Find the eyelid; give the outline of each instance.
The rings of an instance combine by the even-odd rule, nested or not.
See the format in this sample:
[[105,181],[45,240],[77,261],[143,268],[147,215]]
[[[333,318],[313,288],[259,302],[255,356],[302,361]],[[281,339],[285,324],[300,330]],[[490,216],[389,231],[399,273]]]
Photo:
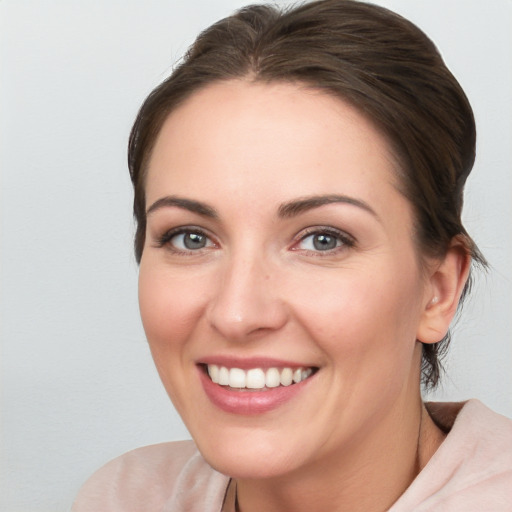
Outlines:
[[[356,246],[356,241],[355,237],[340,229],[329,226],[312,226],[303,230],[296,236],[296,240],[290,250],[299,251],[307,251],[319,256],[327,255],[331,255],[335,252]],[[332,249],[324,251],[313,251],[296,247],[307,238],[313,235],[318,235],[320,234],[325,234],[336,238],[341,241],[341,245]]]
[[209,249],[209,246],[195,250],[182,250],[172,246],[169,242],[177,235],[191,233],[199,234],[205,236],[211,243],[214,247],[218,245],[213,236],[206,229],[193,225],[184,225],[172,228],[163,232],[163,234],[156,236],[155,245],[156,248],[162,248],[167,246],[170,251],[179,254],[186,254],[199,253],[205,249]]

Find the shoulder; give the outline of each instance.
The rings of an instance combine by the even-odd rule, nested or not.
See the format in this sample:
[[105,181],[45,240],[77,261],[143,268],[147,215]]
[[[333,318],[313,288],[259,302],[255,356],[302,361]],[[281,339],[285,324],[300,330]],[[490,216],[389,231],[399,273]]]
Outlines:
[[447,512],[463,510],[468,512],[486,510],[501,512],[512,510],[512,420],[494,412],[477,400],[470,400],[463,404],[436,404],[432,409],[429,405],[429,411],[444,415],[445,421],[453,413],[452,420],[445,423],[452,427],[445,440],[437,451],[409,488],[391,510],[397,512],[408,510],[429,511],[443,510]]
[[214,503],[220,500],[221,505],[228,482],[228,478],[213,470],[202,457],[192,441],[181,441],[158,444],[135,449],[109,462],[95,473],[84,485],[77,496],[72,508],[72,512],[139,512],[143,510],[159,511],[168,510],[186,510],[186,502],[197,506],[202,506],[202,500],[207,499]]
[[466,402],[459,412],[447,437],[446,448],[449,448],[451,452],[458,451],[461,457],[461,466],[481,459],[487,461],[486,466],[507,469],[512,472],[512,420],[493,411],[477,400],[473,399]]

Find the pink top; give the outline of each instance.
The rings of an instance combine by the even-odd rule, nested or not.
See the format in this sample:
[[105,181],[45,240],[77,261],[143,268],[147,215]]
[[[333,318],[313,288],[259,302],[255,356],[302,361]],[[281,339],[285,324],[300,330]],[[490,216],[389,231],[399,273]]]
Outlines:
[[[484,512],[512,512],[512,420],[495,413],[476,400],[471,400],[463,404],[429,404],[428,408],[437,422],[452,430],[428,463],[389,512]],[[93,475],[81,489],[72,508],[72,512],[235,512],[234,485],[229,486],[229,478],[213,470],[202,458],[192,441],[180,441],[139,448],[111,461]]]

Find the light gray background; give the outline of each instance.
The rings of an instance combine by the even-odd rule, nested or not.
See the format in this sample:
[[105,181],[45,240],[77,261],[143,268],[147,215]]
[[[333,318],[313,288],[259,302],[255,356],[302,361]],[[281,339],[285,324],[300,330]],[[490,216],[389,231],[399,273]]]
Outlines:
[[[239,0],[87,0],[0,0],[1,129],[1,348],[2,406],[0,511],[51,512],[67,510],[80,484],[95,469],[114,456],[140,445],[188,437],[159,383],[139,321],[136,294],[137,268],[132,255],[131,191],[125,163],[125,148],[130,127],[142,99],[169,73],[172,63],[181,55],[198,31],[246,2]],[[511,332],[512,246],[512,2],[508,0],[384,0],[377,2],[398,11],[417,23],[433,38],[466,91],[474,107],[479,130],[477,165],[468,184],[465,219],[469,230],[494,268],[477,286],[475,299],[466,309],[456,331],[441,397],[453,400],[477,396],[499,412],[512,416]]]

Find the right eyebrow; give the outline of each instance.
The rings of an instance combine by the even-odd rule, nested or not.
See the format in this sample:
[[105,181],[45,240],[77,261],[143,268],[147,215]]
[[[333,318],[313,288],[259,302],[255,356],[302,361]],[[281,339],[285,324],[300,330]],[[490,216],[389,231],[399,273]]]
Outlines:
[[219,216],[216,210],[212,207],[204,203],[194,200],[184,198],[177,196],[165,196],[154,202],[146,211],[146,216],[160,209],[168,207],[176,207],[190,211],[209,218],[218,219]]
[[332,194],[330,195],[322,195],[305,197],[282,204],[279,208],[278,212],[280,217],[285,218],[293,217],[301,214],[306,211],[330,204],[335,203],[347,204],[350,205],[355,206],[369,213],[379,221],[379,217],[373,208],[371,208],[369,204],[360,199],[344,195]]

